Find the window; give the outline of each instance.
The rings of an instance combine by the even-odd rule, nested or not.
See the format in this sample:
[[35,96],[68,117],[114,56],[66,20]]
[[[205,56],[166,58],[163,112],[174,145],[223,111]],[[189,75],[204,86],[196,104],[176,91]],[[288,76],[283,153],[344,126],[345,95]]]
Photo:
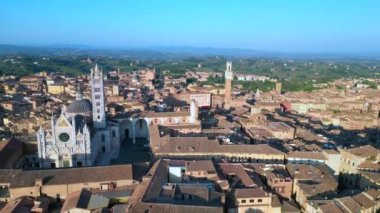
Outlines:
[[250,203],[254,203],[254,199],[250,199],[249,201]]
[[51,163],[50,166],[52,168],[56,168],[56,164],[55,163]]
[[241,203],[246,203],[246,200],[242,200]]
[[115,130],[113,130],[112,133],[112,137],[115,138],[116,136]]
[[70,135],[69,134],[64,132],[65,133],[61,133],[59,136],[59,140],[62,142],[68,142],[70,139]]
[[77,167],[82,167],[82,162],[80,161],[77,162]]
[[100,92],[100,88],[95,88],[94,91],[96,92]]
[[95,99],[100,99],[102,97],[99,95],[95,95]]
[[262,199],[258,199],[258,202],[261,203],[262,201]]
[[105,135],[103,133],[101,137],[102,142],[105,142]]
[[100,106],[100,102],[96,102],[96,106]]

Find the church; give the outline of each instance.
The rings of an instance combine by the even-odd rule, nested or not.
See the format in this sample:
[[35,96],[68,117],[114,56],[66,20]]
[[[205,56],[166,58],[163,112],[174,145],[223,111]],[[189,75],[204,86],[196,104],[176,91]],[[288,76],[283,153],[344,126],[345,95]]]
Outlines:
[[91,101],[83,98],[81,93],[78,89],[76,96],[76,100],[71,103],[67,108],[63,107],[60,115],[58,119],[51,117],[51,129],[44,129],[42,126],[37,133],[38,151],[38,156],[41,161],[40,166],[44,168],[74,167],[100,165],[108,164],[110,159],[117,156],[120,144],[119,132],[117,123],[112,123],[111,121],[107,121],[105,109],[105,102],[102,70],[96,65],[91,71]]

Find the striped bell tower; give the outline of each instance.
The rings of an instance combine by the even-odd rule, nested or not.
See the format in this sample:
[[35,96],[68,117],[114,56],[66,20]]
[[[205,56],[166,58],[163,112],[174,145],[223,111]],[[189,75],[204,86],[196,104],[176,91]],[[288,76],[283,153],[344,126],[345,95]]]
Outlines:
[[102,72],[103,71],[98,68],[97,63],[93,69],[91,69],[91,82],[92,100],[93,122],[93,126],[98,129],[101,129],[106,127],[105,103],[104,96],[103,76]]

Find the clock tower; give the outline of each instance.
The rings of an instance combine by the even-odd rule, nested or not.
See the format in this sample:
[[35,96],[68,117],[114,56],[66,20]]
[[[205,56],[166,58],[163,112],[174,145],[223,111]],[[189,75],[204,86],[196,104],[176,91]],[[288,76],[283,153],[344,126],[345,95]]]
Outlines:
[[232,82],[233,78],[232,63],[231,61],[227,61],[226,63],[225,78],[225,101],[224,99],[225,104],[224,104],[227,108],[229,107],[229,103],[231,99]]

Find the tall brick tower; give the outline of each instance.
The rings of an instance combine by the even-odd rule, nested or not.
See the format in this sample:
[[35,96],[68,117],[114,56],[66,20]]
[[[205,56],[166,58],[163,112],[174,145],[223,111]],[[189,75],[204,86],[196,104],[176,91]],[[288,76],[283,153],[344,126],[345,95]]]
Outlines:
[[280,82],[276,82],[275,85],[275,89],[276,93],[281,94],[282,88],[282,83]]
[[231,98],[233,74],[232,67],[232,63],[231,61],[227,61],[226,63],[225,78],[225,98],[224,103],[225,101],[225,107],[229,108]]

